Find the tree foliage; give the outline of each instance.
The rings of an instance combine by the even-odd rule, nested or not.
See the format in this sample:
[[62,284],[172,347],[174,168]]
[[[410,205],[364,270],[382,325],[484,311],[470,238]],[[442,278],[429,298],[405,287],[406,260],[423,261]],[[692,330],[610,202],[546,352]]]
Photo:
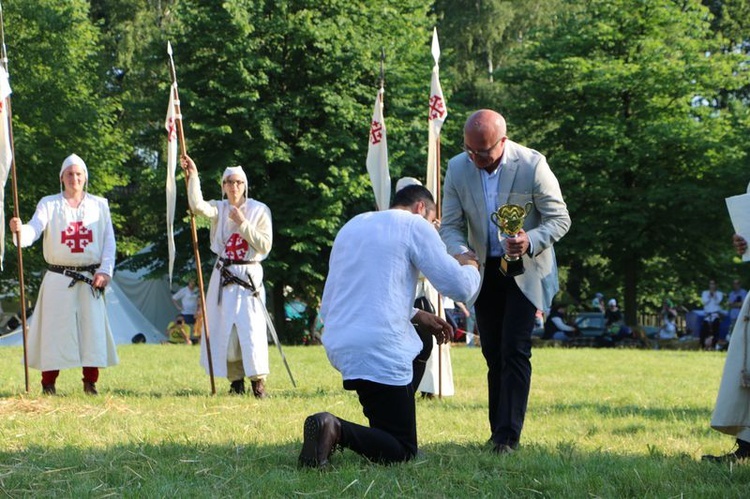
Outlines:
[[748,83],[741,54],[722,50],[722,39],[711,32],[708,11],[697,2],[620,0],[616,1],[590,0],[586,2],[569,2],[552,29],[538,32],[533,42],[523,47],[523,61],[499,72],[499,79],[515,93],[505,109],[510,122],[523,132],[534,146],[547,153],[564,189],[574,226],[559,248],[560,260],[571,267],[568,285],[574,295],[606,288],[612,292],[622,288],[632,323],[639,303],[638,283],[655,268],[660,275],[675,278],[670,284],[678,289],[662,289],[663,294],[702,285],[731,255],[727,237],[731,233],[723,197],[738,193],[736,178],[741,178],[746,150],[735,127],[739,122],[733,106],[718,107],[718,91],[739,88]]
[[[88,165],[90,192],[102,195],[119,185],[127,184],[129,177],[121,168],[127,154],[127,144],[121,131],[116,125],[122,109],[119,101],[108,93],[107,69],[103,64],[99,48],[100,32],[90,20],[88,2],[81,0],[62,2],[51,0],[18,1],[4,2],[5,36],[9,61],[10,84],[13,90],[12,102],[15,154],[18,176],[19,208],[21,218],[25,221],[31,217],[40,197],[60,191],[59,171],[64,158],[74,152],[80,155]],[[27,268],[39,270],[43,267],[40,246],[25,251],[24,261]],[[10,250],[6,256],[4,277],[17,275],[17,263]],[[39,284],[38,272],[28,273],[26,281],[32,291]],[[6,219],[11,212],[10,187],[6,196]],[[113,205],[113,219],[122,220],[124,215]],[[3,280],[4,288],[16,281],[12,278]],[[5,245],[12,248],[9,238]]]

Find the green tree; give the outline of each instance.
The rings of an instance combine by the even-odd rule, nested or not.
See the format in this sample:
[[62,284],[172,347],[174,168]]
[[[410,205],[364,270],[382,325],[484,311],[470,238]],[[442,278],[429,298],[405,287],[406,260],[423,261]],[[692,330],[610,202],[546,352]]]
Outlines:
[[540,32],[521,48],[517,65],[499,70],[497,79],[514,93],[504,107],[511,134],[524,136],[531,145],[546,153],[564,189],[574,226],[558,249],[562,264],[570,267],[569,286],[574,293],[619,281],[614,291],[622,288],[628,321],[634,324],[639,303],[639,282],[646,276],[669,276],[662,282],[692,290],[701,285],[728,260],[730,227],[722,198],[738,192],[736,184],[745,154],[736,126],[743,108],[739,103],[724,107],[717,106],[718,91],[740,88],[747,83],[747,75],[739,69],[743,56],[723,49],[727,42],[710,30],[710,13],[697,1],[590,0],[585,2],[568,1],[554,27]]
[[[373,208],[374,201],[365,166],[368,129],[378,82],[380,47],[386,51],[386,115],[394,176],[407,165],[426,163],[426,104],[431,66],[429,48],[431,22],[422,3],[413,0],[381,2],[376,5],[352,3],[346,0],[270,2],[243,0],[225,3],[184,0],[177,3],[167,30],[173,42],[189,154],[197,161],[206,198],[220,198],[219,179],[224,167],[241,164],[249,176],[250,195],[270,205],[274,221],[274,249],[265,264],[266,280],[276,304],[283,302],[283,288],[289,284],[313,306],[320,293],[327,268],[328,253],[337,230],[353,214]],[[283,323],[283,307],[276,306],[276,324]],[[204,259],[208,256],[207,237],[201,235]],[[168,93],[164,84],[164,106]]]
[[[104,196],[115,187],[128,182],[128,175],[121,167],[127,155],[128,145],[115,125],[121,110],[119,100],[109,97],[107,71],[101,56],[99,32],[88,17],[89,6],[87,1],[24,0],[4,3],[5,35],[9,59],[16,161],[18,174],[19,205],[22,221],[31,218],[40,197],[60,191],[59,172],[63,159],[75,151],[86,161],[89,172],[89,191]],[[24,263],[26,268],[27,296],[33,293],[39,281],[39,271],[44,267],[40,243],[24,253]],[[12,289],[17,269],[13,251],[7,251],[3,285]],[[6,214],[11,213],[10,190],[8,186],[6,197]],[[123,220],[123,215],[117,216],[117,206],[113,206],[116,227]],[[6,246],[13,247],[8,236]]]

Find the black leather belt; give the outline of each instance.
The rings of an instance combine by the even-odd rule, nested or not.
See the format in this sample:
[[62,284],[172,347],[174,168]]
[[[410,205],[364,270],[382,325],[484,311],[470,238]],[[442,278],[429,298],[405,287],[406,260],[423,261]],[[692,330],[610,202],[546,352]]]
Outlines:
[[100,267],[100,264],[94,264],[86,266],[74,266],[52,265],[48,265],[48,270],[57,273],[64,274],[65,271],[82,272],[89,272],[94,274],[96,270]]
[[224,265],[222,266],[239,265],[244,265],[255,264],[260,263],[256,261],[236,260],[224,258],[219,258],[218,260]]
[[234,264],[254,264],[259,262],[251,261],[242,261],[219,258],[214,266],[220,271],[221,281],[218,296],[218,304],[221,304],[223,291],[222,293],[223,288],[229,285],[234,284],[249,290],[254,294],[257,294],[257,289],[252,281],[253,280],[247,281],[232,273],[227,267]]
[[81,282],[88,284],[91,287],[94,298],[99,298],[102,293],[102,289],[94,287],[92,278],[91,278],[80,273],[83,272],[88,272],[92,274],[100,267],[100,263],[87,266],[70,266],[48,265],[48,271],[61,274],[72,279],[68,286],[69,288],[74,287],[76,283]]

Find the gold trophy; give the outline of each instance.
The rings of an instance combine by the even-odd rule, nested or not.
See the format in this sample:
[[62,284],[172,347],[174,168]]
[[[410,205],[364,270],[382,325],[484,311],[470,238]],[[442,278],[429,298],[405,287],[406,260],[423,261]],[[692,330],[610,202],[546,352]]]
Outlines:
[[[498,208],[497,211],[491,214],[491,221],[499,228],[498,237],[501,242],[506,237],[514,237],[522,230],[525,218],[531,210],[533,205],[530,202],[523,206],[512,204],[506,204]],[[521,257],[511,257],[504,253],[500,268],[503,275],[508,276],[517,276],[524,272],[523,262]]]

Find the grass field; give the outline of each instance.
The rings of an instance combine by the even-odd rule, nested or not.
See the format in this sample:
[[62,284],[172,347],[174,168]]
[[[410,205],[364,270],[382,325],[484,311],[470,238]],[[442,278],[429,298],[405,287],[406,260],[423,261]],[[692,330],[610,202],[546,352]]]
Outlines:
[[216,378],[217,395],[211,397],[209,379],[198,366],[198,347],[130,345],[120,347],[121,365],[101,371],[98,398],[83,395],[79,369],[61,372],[57,397],[41,396],[38,371],[30,371],[32,390],[26,395],[20,347],[0,347],[0,437],[0,493],[9,497],[337,497],[745,497],[750,496],[750,464],[720,465],[699,462],[700,454],[730,451],[733,440],[708,428],[725,355],[713,352],[542,348],[534,350],[532,388],[521,451],[507,457],[489,453],[484,361],[479,350],[459,346],[451,350],[457,395],[439,400],[417,400],[418,431],[423,455],[411,462],[393,466],[372,465],[347,449],[332,456],[333,468],[326,472],[296,469],[305,416],[325,409],[347,419],[366,424],[355,396],[342,389],[339,374],[329,366],[322,347],[285,347],[285,351],[299,388],[293,389],[276,350],[271,350],[272,374],[268,382],[269,400],[227,395],[228,381]]

